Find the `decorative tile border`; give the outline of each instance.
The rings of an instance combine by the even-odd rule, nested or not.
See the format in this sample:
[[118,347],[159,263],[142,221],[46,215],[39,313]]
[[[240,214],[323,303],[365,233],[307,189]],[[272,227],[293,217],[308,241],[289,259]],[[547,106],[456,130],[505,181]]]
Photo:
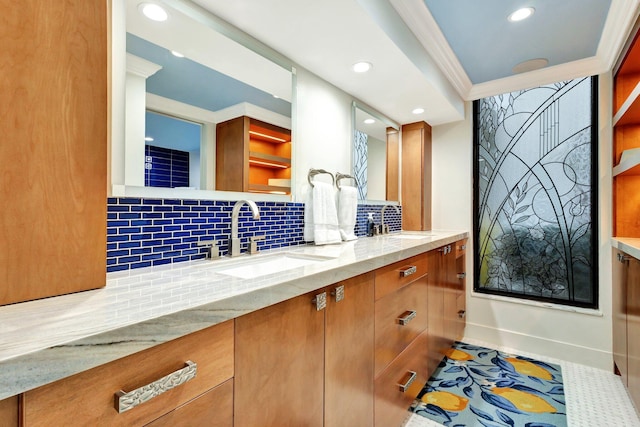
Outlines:
[[[207,249],[196,245],[197,241],[216,239],[222,255],[227,255],[231,228],[231,211],[236,201],[124,198],[109,198],[107,208],[107,272],[139,268],[205,258]],[[304,204],[287,202],[257,202],[261,215],[260,220],[253,221],[248,206],[241,208],[239,220],[239,235],[245,247],[250,236],[265,235],[265,239],[258,242],[260,250],[299,245],[303,244]],[[357,236],[366,236],[367,212],[373,212],[376,223],[380,222],[381,205],[359,205],[355,230]],[[401,215],[389,208],[385,214],[385,220],[393,231],[401,230]]]

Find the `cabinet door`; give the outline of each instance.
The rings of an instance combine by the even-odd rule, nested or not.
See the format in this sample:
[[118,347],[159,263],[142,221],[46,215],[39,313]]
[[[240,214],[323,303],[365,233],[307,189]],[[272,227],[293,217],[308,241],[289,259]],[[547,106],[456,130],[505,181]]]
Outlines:
[[0,288],[0,305],[103,287],[106,282],[105,232],[107,175],[107,22],[107,2],[103,0],[23,1],[0,0],[0,9],[4,11],[0,32],[2,44],[0,91],[0,133],[4,141],[0,145],[0,194],[3,206],[0,215],[0,274],[3,284]]
[[630,257],[628,265],[628,270],[626,279],[627,293],[627,340],[628,362],[628,389],[630,394],[636,405],[640,405],[640,260]]
[[466,267],[466,240],[456,242],[455,247],[455,269],[452,273],[452,281],[455,291],[457,302],[454,315],[455,317],[455,332],[454,339],[459,340],[463,339],[466,322],[466,282],[467,278]]
[[0,426],[7,427],[18,427],[19,423],[19,400],[17,396],[1,400],[0,401]]
[[224,383],[201,395],[152,422],[147,425],[147,427],[199,427],[203,426],[212,427],[233,427],[233,380],[231,379]]
[[323,425],[324,359],[324,310],[318,311],[312,301],[316,294],[306,294],[240,317],[236,319],[236,346],[234,400],[235,427],[270,426],[311,427]]
[[[326,311],[325,348],[325,427],[373,426],[373,399],[374,387],[373,374],[374,352],[374,295],[373,272],[342,282],[328,288],[329,303]],[[344,297],[338,302],[340,292],[335,290],[344,285]]]
[[613,310],[612,314],[613,330],[613,354],[615,366],[620,374],[624,384],[628,385],[627,342],[627,315],[626,311],[627,299],[627,291],[626,287],[627,273],[627,265],[623,258],[626,254],[614,248],[612,252],[613,257],[612,262],[612,306]]
[[441,271],[442,253],[437,251],[431,251],[429,254],[429,260],[431,276],[428,286],[428,325],[429,371],[433,372],[441,360],[447,348],[446,341],[444,335],[445,331],[444,318],[444,286]]

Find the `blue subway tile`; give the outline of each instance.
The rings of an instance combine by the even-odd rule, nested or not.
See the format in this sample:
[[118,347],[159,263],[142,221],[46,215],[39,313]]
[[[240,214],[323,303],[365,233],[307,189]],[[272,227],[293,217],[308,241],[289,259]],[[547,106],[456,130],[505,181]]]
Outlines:
[[118,202],[119,204],[124,205],[122,204],[132,205],[137,204],[141,204],[141,199],[139,198],[120,198]]
[[149,267],[153,264],[152,263],[147,261],[148,262],[142,262],[130,264],[132,269],[140,268]]
[[107,266],[107,271],[108,273],[111,272],[127,270],[129,269],[129,264],[119,264],[115,265]]
[[118,264],[120,264],[136,262],[140,261],[140,256],[126,256],[128,257],[124,257],[118,258]]
[[119,215],[119,219],[137,219],[141,218],[141,214],[139,213],[120,213]]
[[119,243],[118,246],[119,249],[134,248],[140,247],[141,246],[141,242],[137,241],[136,242],[124,241],[126,242]]
[[183,262],[191,260],[189,256],[179,256],[181,257],[177,257],[172,260],[174,263],[177,262]]
[[166,259],[161,259],[153,260],[153,264],[154,266],[159,265],[168,264],[172,262],[170,258],[164,258]]

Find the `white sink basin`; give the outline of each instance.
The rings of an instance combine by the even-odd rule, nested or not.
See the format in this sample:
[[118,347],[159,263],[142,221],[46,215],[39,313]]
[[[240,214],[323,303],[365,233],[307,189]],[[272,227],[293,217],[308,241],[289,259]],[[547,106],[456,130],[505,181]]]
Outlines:
[[249,257],[245,259],[233,262],[233,266],[223,267],[216,272],[226,275],[246,279],[250,279],[297,268],[306,266],[320,262],[329,260],[334,258],[311,255],[284,253],[279,254],[267,255],[259,257]]

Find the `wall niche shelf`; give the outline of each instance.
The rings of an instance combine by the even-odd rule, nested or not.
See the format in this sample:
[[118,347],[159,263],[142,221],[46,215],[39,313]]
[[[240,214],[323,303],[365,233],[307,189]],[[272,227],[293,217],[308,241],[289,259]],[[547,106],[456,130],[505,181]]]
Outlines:
[[640,148],[635,148],[633,149],[629,149],[622,152],[619,164],[613,168],[613,176],[633,176],[640,175]]

